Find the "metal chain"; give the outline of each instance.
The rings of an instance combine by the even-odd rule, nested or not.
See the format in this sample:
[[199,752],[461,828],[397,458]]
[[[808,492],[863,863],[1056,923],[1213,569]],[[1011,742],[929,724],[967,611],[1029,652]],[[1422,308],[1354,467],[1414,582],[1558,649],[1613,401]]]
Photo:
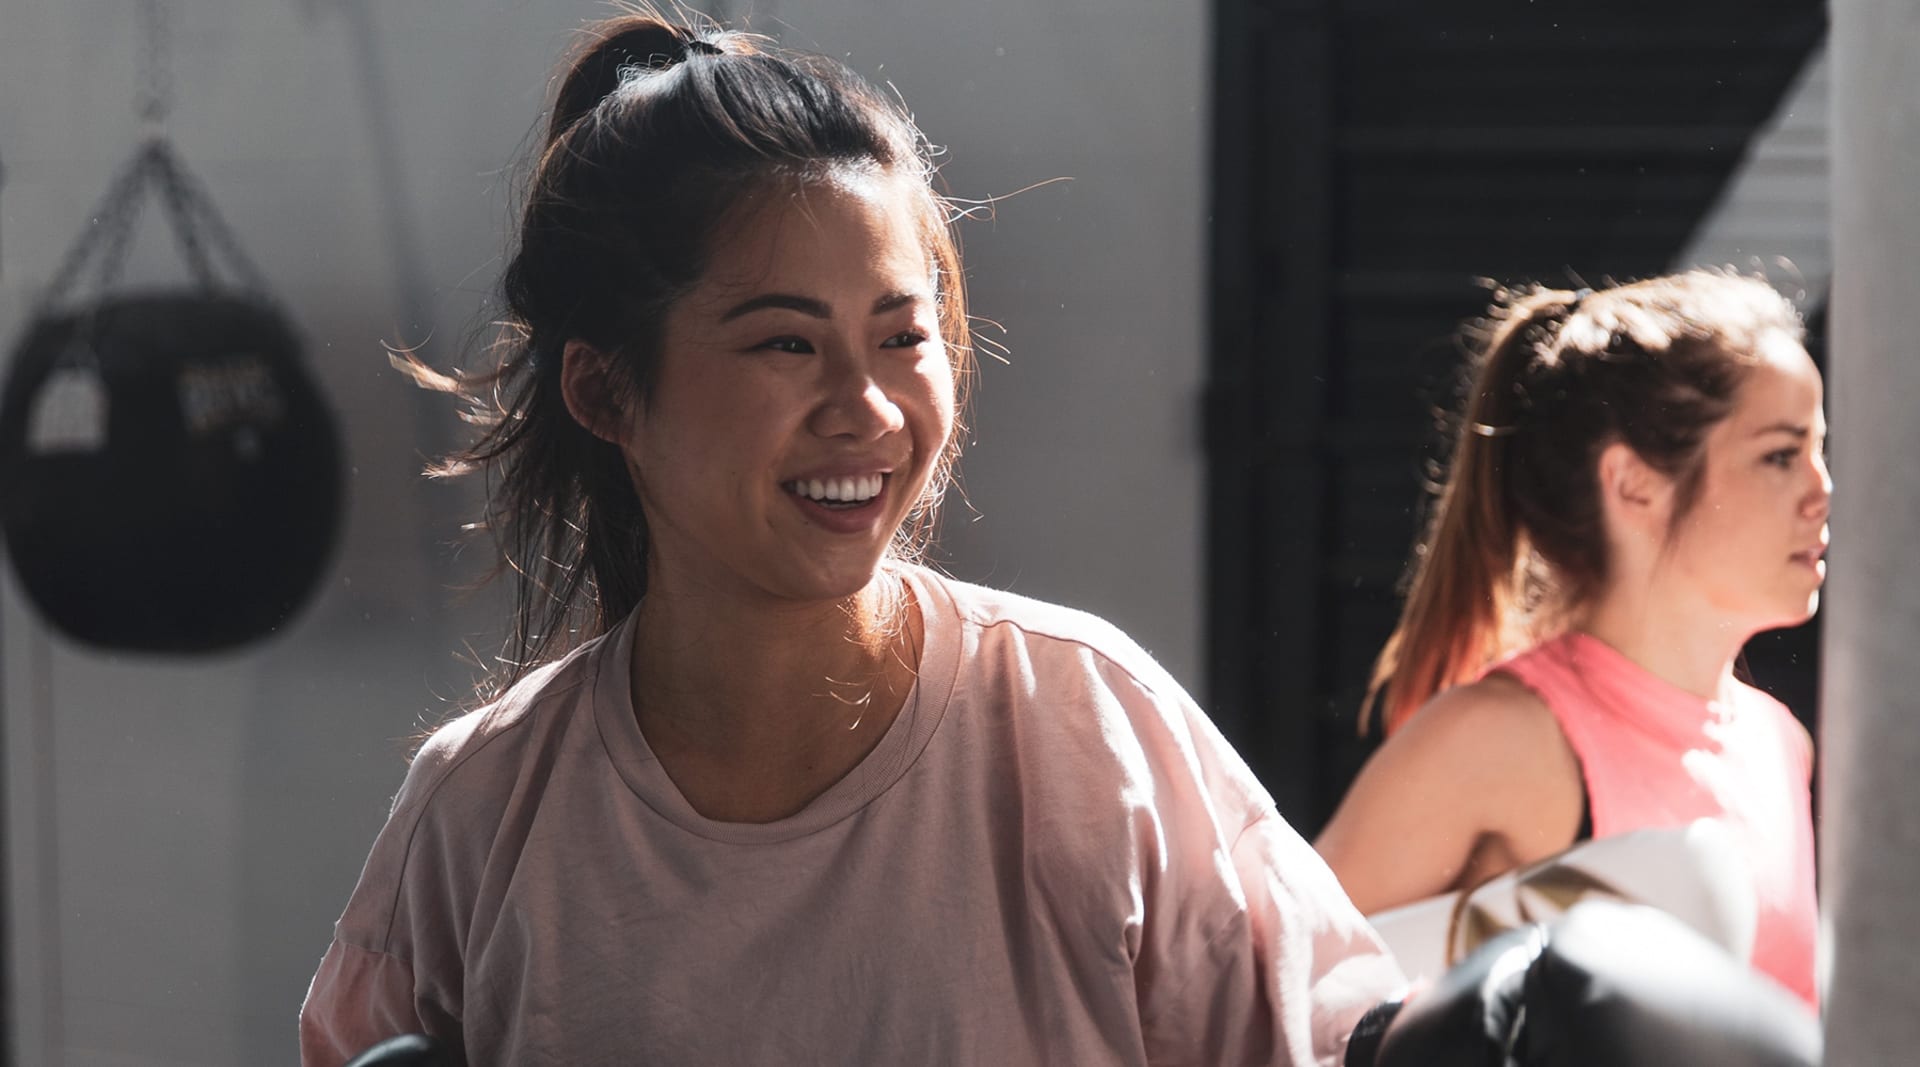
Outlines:
[[[126,262],[144,193],[151,184],[195,280],[208,292],[221,287],[215,258],[224,258],[229,273],[257,300],[272,303],[263,276],[246,255],[202,186],[182,165],[162,132],[150,130],[148,138],[113,182],[91,216],[91,224],[74,243],[38,302],[44,310],[72,295],[83,274],[90,274],[97,295],[102,297],[114,287]],[[173,108],[171,37],[167,0],[138,0],[142,26],[141,87],[136,100],[136,114],[152,128],[164,122]]]
[[135,111],[144,122],[155,126],[165,121],[173,107],[173,79],[171,65],[171,42],[167,11],[161,0],[140,0],[144,41],[141,55],[142,85]]
[[[246,254],[242,245],[215,206],[204,184],[175,157],[171,159],[171,170],[182,201],[189,206],[189,216],[196,225],[194,241],[224,257],[226,267],[237,282],[257,299],[266,302],[271,300],[271,293],[264,274]],[[207,251],[199,254],[210,260]]]
[[144,179],[147,154],[144,148],[122,170],[89,216],[90,224],[71,248],[40,298],[40,303],[49,304],[68,293],[104,241],[111,246],[124,246],[125,240],[122,231],[128,228],[136,199]]
[[91,263],[93,289],[101,295],[112,289],[126,260],[144,193],[152,185],[194,278],[206,289],[219,288],[216,259],[224,260],[225,271],[243,288],[262,301],[271,299],[264,275],[250,259],[198,180],[187,170],[165,139],[156,137],[145,143],[114,182],[91,215],[92,224],[73,246],[40,300],[49,305],[67,296]]
[[207,206],[198,202],[183,170],[169,151],[156,157],[157,167],[154,175],[166,214],[172,224],[191,271],[204,289],[213,290],[217,282],[198,223]]

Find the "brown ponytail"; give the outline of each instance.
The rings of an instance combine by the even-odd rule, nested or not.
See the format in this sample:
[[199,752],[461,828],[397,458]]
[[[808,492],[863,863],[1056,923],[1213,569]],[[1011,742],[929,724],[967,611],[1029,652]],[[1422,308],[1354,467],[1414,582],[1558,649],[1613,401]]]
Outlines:
[[1376,660],[1364,708],[1370,711],[1379,697],[1387,730],[1394,730],[1431,695],[1463,681],[1514,641],[1522,584],[1522,538],[1510,506],[1504,473],[1515,436],[1521,378],[1535,351],[1529,334],[1541,320],[1572,307],[1578,298],[1571,292],[1544,289],[1514,303],[1495,324],[1474,370],[1451,456],[1451,472],[1442,489],[1426,535],[1416,552],[1401,619]]
[[1601,450],[1618,440],[1677,482],[1675,524],[1698,496],[1705,432],[1730,412],[1736,390],[1765,333],[1780,331],[1798,340],[1803,328],[1793,307],[1762,280],[1717,271],[1692,271],[1589,293],[1537,288],[1497,294],[1485,342],[1469,366],[1470,380],[1445,482],[1422,543],[1416,548],[1401,617],[1374,664],[1361,717],[1363,731],[1376,704],[1390,733],[1443,689],[1472,680],[1503,656],[1550,635],[1603,587],[1608,575],[1607,545],[1600,507],[1597,465]]
[[698,56],[753,53],[758,39],[747,34],[725,32],[714,25],[688,28],[669,24],[652,15],[638,12],[610,18],[587,29],[567,62],[568,66],[550,113],[545,144],[551,145],[641,70],[663,70]]

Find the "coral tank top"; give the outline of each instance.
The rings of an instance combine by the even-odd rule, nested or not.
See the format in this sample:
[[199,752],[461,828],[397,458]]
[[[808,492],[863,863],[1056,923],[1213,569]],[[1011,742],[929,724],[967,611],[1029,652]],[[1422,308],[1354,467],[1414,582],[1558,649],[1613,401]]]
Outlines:
[[1660,679],[1597,638],[1575,631],[1531,648],[1493,667],[1525,684],[1551,709],[1582,766],[1594,837],[1682,825],[1704,816],[1722,819],[1745,854],[1754,877],[1758,917],[1752,964],[1817,1008],[1814,974],[1817,918],[1814,847],[1810,807],[1812,739],[1784,705],[1756,688],[1738,682],[1727,702],[1705,700]]

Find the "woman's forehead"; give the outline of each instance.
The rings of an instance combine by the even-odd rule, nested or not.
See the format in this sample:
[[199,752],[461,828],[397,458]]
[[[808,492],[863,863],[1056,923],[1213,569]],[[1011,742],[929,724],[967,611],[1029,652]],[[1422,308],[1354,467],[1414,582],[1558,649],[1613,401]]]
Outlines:
[[870,275],[875,283],[891,288],[929,286],[932,255],[917,214],[916,187],[911,180],[894,175],[851,171],[802,182],[783,182],[746,200],[716,238],[700,288],[734,293],[763,288],[809,288],[848,280],[848,275]]
[[1733,413],[1728,421],[1740,429],[1753,430],[1775,425],[1803,426],[1812,431],[1824,430],[1824,423],[1820,411],[1823,400],[1823,386],[1819,371],[1802,345],[1785,333],[1772,333],[1763,338],[1757,347],[1754,360],[1740,384]]

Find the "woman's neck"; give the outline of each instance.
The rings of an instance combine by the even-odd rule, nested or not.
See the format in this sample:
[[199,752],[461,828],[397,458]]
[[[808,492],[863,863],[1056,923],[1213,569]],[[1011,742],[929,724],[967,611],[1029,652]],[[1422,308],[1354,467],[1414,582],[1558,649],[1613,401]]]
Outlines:
[[1575,617],[1573,628],[1597,638],[1663,681],[1705,700],[1724,699],[1733,680],[1733,664],[1751,632],[1681,591],[1660,588],[1659,583],[1616,583]]
[[682,794],[702,815],[724,821],[763,822],[791,815],[839,779],[871,751],[896,717],[913,685],[921,641],[919,613],[899,576],[882,570],[864,590],[843,601],[801,604],[741,600],[717,595],[676,595],[670,588],[651,590],[640,608],[632,664],[632,699],[643,735]]

